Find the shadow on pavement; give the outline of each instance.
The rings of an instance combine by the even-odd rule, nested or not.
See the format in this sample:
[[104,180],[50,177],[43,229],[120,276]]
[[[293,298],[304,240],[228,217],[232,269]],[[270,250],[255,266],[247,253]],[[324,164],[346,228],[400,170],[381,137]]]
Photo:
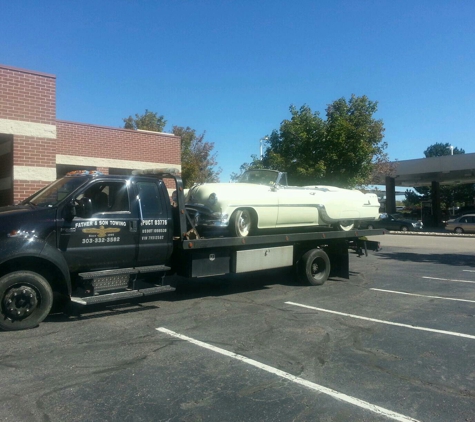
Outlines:
[[383,252],[379,252],[377,256],[384,259],[398,260],[404,262],[415,262],[439,264],[458,266],[466,266],[475,267],[475,256],[471,255],[451,254],[446,253],[440,254],[427,254],[404,252],[393,252],[389,253]]
[[190,279],[179,277],[172,277],[171,284],[176,288],[176,292],[170,292],[138,298],[126,299],[112,303],[97,304],[83,307],[78,305],[71,304],[67,306],[64,313],[59,311],[48,316],[45,322],[63,322],[67,320],[74,321],[100,318],[105,316],[140,312],[160,307],[159,305],[150,303],[159,301],[176,302],[208,297],[216,297],[268,289],[272,285],[303,286],[296,279],[290,269],[280,269],[276,270],[269,270],[264,273],[232,274],[199,279]]

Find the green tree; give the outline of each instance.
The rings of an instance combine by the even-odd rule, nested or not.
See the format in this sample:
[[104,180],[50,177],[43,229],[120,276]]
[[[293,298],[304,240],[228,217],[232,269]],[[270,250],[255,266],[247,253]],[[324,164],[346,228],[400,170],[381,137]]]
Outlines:
[[453,148],[453,153],[454,155],[459,154],[465,154],[464,150],[457,147],[452,147],[449,143],[435,143],[428,147],[424,152],[424,154],[426,158],[433,157],[437,157],[442,156],[451,155],[451,149]]
[[167,122],[163,115],[160,116],[156,113],[150,111],[146,109],[144,115],[135,114],[135,117],[130,116],[127,118],[123,118],[124,124],[124,129],[142,130],[146,130],[153,131],[162,132]]
[[246,170],[251,169],[262,169],[266,168],[262,162],[258,157],[258,156],[254,154],[250,156],[252,160],[250,163],[244,163],[240,166],[239,171],[238,173],[234,172],[231,173],[230,177],[231,181],[236,181]]
[[217,167],[216,153],[213,153],[214,143],[204,141],[205,133],[197,135],[195,130],[187,127],[174,126],[172,130],[173,134],[181,137],[182,178],[184,183],[185,188],[189,188],[195,183],[214,182],[218,182],[221,169]]
[[[197,135],[195,130],[189,127],[173,126],[172,133],[181,138],[181,147],[182,179],[186,188],[191,187],[194,183],[215,182],[219,182],[219,176],[222,170],[217,167],[217,153],[213,153],[214,143],[204,141],[205,133]],[[163,115],[159,115],[146,109],[144,115],[135,114],[135,117],[122,118],[125,124],[123,128],[137,130],[145,130],[161,132],[163,131],[167,122]]]
[[326,110],[326,120],[322,119],[318,112],[313,112],[306,104],[299,109],[293,106],[290,107],[291,118],[282,122],[279,129],[272,132],[267,141],[267,148],[261,161],[254,157],[253,161],[247,165],[251,167],[259,166],[288,172],[289,180],[294,184],[326,184],[344,187],[352,187],[370,182],[372,174],[376,167],[388,162],[387,156],[384,152],[388,145],[383,141],[384,133],[383,121],[374,118],[378,103],[370,101],[366,96],[358,97],[353,94],[348,101],[342,98],[329,105]]

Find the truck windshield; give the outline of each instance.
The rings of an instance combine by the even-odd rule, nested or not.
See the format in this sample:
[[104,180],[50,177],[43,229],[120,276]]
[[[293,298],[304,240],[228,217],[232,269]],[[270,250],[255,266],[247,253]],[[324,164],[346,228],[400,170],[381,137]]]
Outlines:
[[274,185],[277,181],[279,173],[277,171],[267,170],[250,170],[245,172],[241,175],[237,181],[239,183],[250,183],[255,184]]
[[27,204],[44,207],[51,207],[55,206],[79,187],[83,184],[87,182],[88,179],[83,177],[65,177],[54,182],[23,201],[20,203],[24,205]]

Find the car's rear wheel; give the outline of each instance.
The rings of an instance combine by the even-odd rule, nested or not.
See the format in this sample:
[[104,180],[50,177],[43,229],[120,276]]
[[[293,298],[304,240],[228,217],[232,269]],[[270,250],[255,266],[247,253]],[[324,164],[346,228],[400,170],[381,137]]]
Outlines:
[[372,224],[368,224],[367,229],[372,230],[374,229],[374,226]]
[[236,237],[245,237],[250,235],[253,228],[254,224],[251,211],[247,209],[237,209],[233,214],[231,218],[229,227],[231,236]]
[[338,222],[337,227],[338,230],[341,231],[351,231],[354,227],[355,225],[353,220],[344,220],[346,221],[342,221]]
[[460,233],[458,234],[464,233],[464,230],[460,227],[456,227],[454,230],[455,233]]

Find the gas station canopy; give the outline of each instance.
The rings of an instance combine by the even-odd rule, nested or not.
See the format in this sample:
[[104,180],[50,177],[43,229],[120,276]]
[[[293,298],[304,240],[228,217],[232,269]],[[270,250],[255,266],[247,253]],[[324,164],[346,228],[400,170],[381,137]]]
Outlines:
[[475,183],[475,152],[468,154],[460,154],[409,160],[391,162],[395,169],[395,171],[392,176],[394,178],[395,186],[413,187],[424,186],[431,186],[432,182],[437,182],[442,185],[453,184],[462,184]]

